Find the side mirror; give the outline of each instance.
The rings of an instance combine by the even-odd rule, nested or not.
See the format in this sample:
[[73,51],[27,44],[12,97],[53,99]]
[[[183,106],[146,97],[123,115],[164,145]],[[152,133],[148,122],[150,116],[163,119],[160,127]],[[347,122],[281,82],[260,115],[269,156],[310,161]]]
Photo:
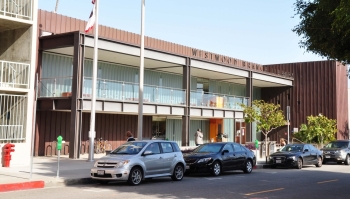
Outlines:
[[145,151],[143,154],[143,156],[145,156],[153,154],[152,151]]
[[281,149],[277,149],[277,152],[281,151],[279,150]]
[[305,148],[304,152],[308,152],[310,150],[306,149]]
[[224,154],[230,152],[227,150],[223,150],[222,153],[223,156]]

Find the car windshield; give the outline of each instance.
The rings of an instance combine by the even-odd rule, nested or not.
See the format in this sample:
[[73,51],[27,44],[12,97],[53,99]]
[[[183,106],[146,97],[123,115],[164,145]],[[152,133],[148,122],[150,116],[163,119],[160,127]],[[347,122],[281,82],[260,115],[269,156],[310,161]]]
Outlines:
[[287,145],[280,150],[280,151],[284,151],[288,152],[291,151],[295,151],[293,152],[297,151],[301,152],[303,149],[303,145]]
[[332,142],[328,144],[323,148],[344,148],[348,147],[348,143],[346,142]]
[[110,154],[126,154],[130,155],[134,154],[138,154],[143,148],[147,143],[148,142],[127,142],[120,146],[116,149],[110,152]]
[[218,153],[221,149],[223,145],[221,144],[205,144],[207,145],[202,145],[195,149],[194,152],[199,153]]

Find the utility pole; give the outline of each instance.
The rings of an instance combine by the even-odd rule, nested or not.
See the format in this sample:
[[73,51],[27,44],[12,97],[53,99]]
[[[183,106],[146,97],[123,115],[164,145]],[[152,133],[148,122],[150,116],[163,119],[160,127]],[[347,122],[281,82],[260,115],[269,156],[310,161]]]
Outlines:
[[55,8],[54,13],[57,13],[58,6],[59,2],[59,0],[56,0],[56,4]]

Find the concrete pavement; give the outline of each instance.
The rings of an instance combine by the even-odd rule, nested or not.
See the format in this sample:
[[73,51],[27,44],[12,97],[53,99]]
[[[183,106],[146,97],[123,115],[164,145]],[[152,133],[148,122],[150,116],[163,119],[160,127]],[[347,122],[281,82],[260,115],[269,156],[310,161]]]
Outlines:
[[[96,183],[96,181],[90,178],[90,170],[93,166],[94,162],[88,162],[88,154],[83,154],[85,155],[81,155],[80,159],[69,159],[68,156],[61,156],[60,159],[59,173],[59,177],[57,179],[57,156],[47,157],[33,157],[33,166],[32,175],[30,175],[30,165],[26,166],[12,166],[8,167],[10,168],[0,167],[0,192],[18,190],[39,188],[57,186],[65,186],[77,184],[81,184]],[[264,160],[258,160],[258,163],[255,169],[263,169],[266,165]],[[95,154],[94,157],[95,161],[104,156],[104,154]]]

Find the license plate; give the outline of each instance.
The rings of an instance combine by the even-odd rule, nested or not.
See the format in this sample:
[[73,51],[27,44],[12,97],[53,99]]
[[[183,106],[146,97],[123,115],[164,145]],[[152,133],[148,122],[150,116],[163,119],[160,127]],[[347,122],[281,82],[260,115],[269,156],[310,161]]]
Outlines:
[[330,158],[330,156],[325,156],[325,158]]
[[276,160],[276,163],[281,163],[281,160]]
[[98,170],[97,173],[97,175],[105,175],[105,171],[103,170]]
[[186,169],[190,169],[190,166],[186,165]]

